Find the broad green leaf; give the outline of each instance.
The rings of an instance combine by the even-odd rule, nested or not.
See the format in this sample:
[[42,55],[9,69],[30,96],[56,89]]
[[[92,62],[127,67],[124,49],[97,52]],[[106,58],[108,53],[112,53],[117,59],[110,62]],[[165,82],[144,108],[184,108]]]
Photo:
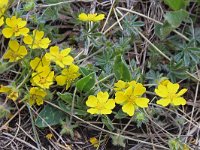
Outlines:
[[95,73],[94,72],[90,74],[77,81],[76,84],[77,89],[82,92],[83,90],[83,92],[87,92],[94,87],[95,83]]
[[66,118],[66,114],[62,111],[61,111],[58,109],[50,105],[46,105],[39,114],[40,115],[37,117],[35,122],[36,126],[37,126],[41,128],[48,127],[48,125],[50,126],[59,124],[62,121]]
[[131,74],[129,70],[128,66],[121,55],[117,55],[119,56],[116,56],[114,63],[113,70],[114,68],[114,72],[115,74],[117,79],[120,80],[126,81],[130,81],[132,77],[131,78]]
[[189,16],[187,11],[183,10],[180,10],[176,11],[171,11],[166,13],[164,17],[165,17],[166,21],[174,28],[175,28],[179,27],[182,22],[183,21]]
[[[71,106],[70,105],[66,105],[63,101],[59,101],[58,104],[61,109],[62,110],[67,113],[71,113]],[[84,110],[78,109],[74,109],[74,112],[72,112],[76,115],[81,116],[86,116],[87,114],[88,113]]]
[[57,94],[61,99],[62,100],[69,104],[71,104],[71,102],[73,98],[72,94],[67,92],[63,93],[57,92]]
[[184,9],[189,3],[190,0],[164,0],[164,3],[170,7],[171,9],[176,10]]
[[106,116],[102,116],[101,119],[104,125],[106,125],[107,128],[111,131],[113,131],[115,129],[113,125],[111,120]]
[[171,32],[172,31],[175,29],[167,22],[166,21],[163,25],[157,24],[155,26],[155,34],[162,40],[166,38]]

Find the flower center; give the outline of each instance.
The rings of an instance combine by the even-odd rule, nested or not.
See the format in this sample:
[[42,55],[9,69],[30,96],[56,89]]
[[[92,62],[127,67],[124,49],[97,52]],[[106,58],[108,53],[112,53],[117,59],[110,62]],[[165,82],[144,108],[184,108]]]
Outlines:
[[97,105],[97,109],[100,110],[106,109],[105,108],[105,104],[103,103],[98,103]]
[[41,77],[40,80],[41,85],[42,84],[46,83],[46,78],[45,77]]

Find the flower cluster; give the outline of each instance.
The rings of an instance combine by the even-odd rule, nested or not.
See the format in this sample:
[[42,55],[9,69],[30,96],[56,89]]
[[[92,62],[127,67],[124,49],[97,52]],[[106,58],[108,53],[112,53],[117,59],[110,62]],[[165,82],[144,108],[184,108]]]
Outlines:
[[[77,79],[80,75],[78,66],[74,64],[74,58],[70,54],[72,48],[66,48],[62,50],[57,46],[51,46],[49,52],[44,53],[41,57],[37,56],[31,60],[29,64],[31,68],[31,71],[29,76],[32,87],[30,87],[28,97],[28,103],[31,105],[35,104],[39,105],[43,104],[43,99],[47,96],[47,92],[54,83],[54,78],[59,86],[65,86],[66,90],[69,88],[73,81]],[[23,63],[22,61],[29,53],[29,57],[32,57],[30,51],[34,50],[36,49],[39,53],[39,50],[45,50],[49,47],[51,40],[47,37],[45,37],[44,31],[38,30],[36,29],[32,31],[32,34],[29,34],[29,29],[27,26],[27,21],[21,18],[14,16],[4,19],[3,15],[8,5],[8,0],[0,2],[0,27],[4,24],[5,19],[5,24],[2,30],[2,33],[5,38],[10,38],[7,49],[2,58],[12,62],[18,62]],[[1,86],[0,93],[4,93],[8,95],[7,97],[15,101],[18,97],[18,92],[12,87],[5,86]],[[52,70],[51,62],[54,62],[56,66],[53,68],[57,68],[56,71]],[[57,67],[61,67],[59,68],[63,69],[59,72]]]
[[[107,92],[99,92],[96,97],[92,95],[89,96],[86,102],[86,106],[91,107],[86,111],[91,114],[111,114],[115,106],[115,103],[118,104],[122,105],[122,111],[130,116],[133,116],[135,111],[136,110],[140,108],[147,108],[149,103],[149,99],[145,97],[141,96],[146,92],[146,88],[140,83],[136,82],[137,81],[126,82],[119,80],[118,82],[114,84],[114,90],[116,91],[115,95],[115,99],[108,99],[109,96]],[[186,101],[182,96],[187,90],[188,89],[183,89],[178,92],[179,86],[180,85],[176,83],[174,84],[169,81],[169,80],[165,80],[161,82],[155,90],[156,94],[161,97],[161,99],[157,101],[157,104],[164,106],[166,106],[170,104],[174,106],[182,105],[186,105]]]

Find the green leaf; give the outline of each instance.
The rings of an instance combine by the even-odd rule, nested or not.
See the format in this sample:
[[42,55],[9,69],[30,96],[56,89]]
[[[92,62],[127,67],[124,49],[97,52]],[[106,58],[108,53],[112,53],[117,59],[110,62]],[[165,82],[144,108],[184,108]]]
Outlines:
[[113,145],[118,146],[126,147],[125,146],[125,141],[124,143],[125,138],[124,138],[120,135],[116,136],[118,135],[113,135],[112,137],[111,135]]
[[82,92],[83,90],[83,92],[87,92],[94,87],[95,83],[95,73],[94,72],[90,74],[77,81],[76,84],[77,89]]
[[162,40],[166,38],[171,32],[172,31],[175,29],[167,22],[166,21],[163,25],[157,24],[155,26],[155,34]]
[[101,119],[104,125],[106,125],[107,128],[111,131],[113,131],[115,129],[113,125],[111,120],[106,116],[102,116]]
[[164,17],[165,17],[165,18],[172,27],[175,28],[179,27],[182,22],[183,21],[189,16],[188,12],[184,10],[177,10],[179,11],[175,11],[167,12]]
[[57,94],[61,99],[62,100],[69,104],[71,104],[73,98],[72,94],[67,92],[63,93],[57,92]]
[[113,70],[114,68],[114,72],[115,74],[117,79],[120,80],[127,81],[131,81],[131,73],[130,73],[128,65],[126,63],[121,55],[117,55],[119,56],[116,56],[114,63]]
[[50,126],[59,124],[62,121],[66,118],[66,114],[62,111],[61,111],[58,109],[50,105],[46,105],[39,114],[40,115],[37,117],[35,122],[36,126],[37,126],[41,128],[48,127],[48,125]]
[[[67,113],[71,113],[71,106],[67,105],[62,101],[59,101],[58,104],[61,109],[62,110]],[[72,112],[76,115],[81,116],[86,116],[87,114],[88,113],[84,110],[78,109],[74,109],[74,112]]]
[[164,3],[170,7],[171,9],[176,10],[184,9],[189,3],[190,0],[164,0]]

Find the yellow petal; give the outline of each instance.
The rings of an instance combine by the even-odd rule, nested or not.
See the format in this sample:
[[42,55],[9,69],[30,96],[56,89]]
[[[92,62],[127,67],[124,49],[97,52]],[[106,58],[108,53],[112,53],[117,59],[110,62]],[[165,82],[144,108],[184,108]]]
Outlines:
[[177,94],[177,96],[182,96],[186,91],[187,93],[187,89],[184,89],[180,90]]
[[6,20],[6,24],[10,27],[14,27],[12,28],[16,27],[16,16],[11,17],[13,18],[7,18]]
[[172,94],[173,92],[173,94],[177,93],[177,92],[179,88],[179,84],[176,83],[174,84],[170,82],[167,84],[167,86],[168,92]]
[[21,28],[23,29],[19,29],[19,31],[20,35],[27,36],[29,34],[26,34],[30,31],[29,30],[28,28]]
[[91,95],[87,98],[89,99],[86,101],[86,105],[89,107],[96,107],[98,102],[98,100],[95,96]]
[[121,104],[125,102],[126,101],[126,97],[124,96],[124,92],[118,91],[120,92],[116,92],[115,95],[115,101],[117,104]]
[[129,96],[133,95],[133,86],[129,86],[125,91],[125,93],[123,93],[127,96]]
[[24,43],[32,46],[31,44],[33,43],[33,39],[29,34],[27,37],[26,35],[23,39]]
[[113,109],[115,106],[115,101],[112,99],[110,99],[106,102],[105,107],[105,108],[109,109]]
[[14,51],[18,51],[20,45],[19,44],[16,40],[10,40],[9,43],[9,47]]
[[12,37],[13,33],[14,33],[12,29],[10,28],[5,28],[2,30],[3,36],[4,34],[4,37],[8,38]]
[[163,97],[167,97],[168,95],[168,91],[167,87],[160,84],[156,90],[155,88],[155,92],[158,96]]
[[43,104],[44,103],[42,98],[40,97],[39,96],[36,100],[36,104],[39,106]]
[[156,103],[160,105],[164,106],[164,107],[169,105],[171,101],[170,99],[163,99],[165,98],[158,100]]
[[0,28],[4,23],[4,17],[1,17],[0,20]]
[[44,49],[48,48],[49,44],[50,44],[51,40],[48,39],[50,38],[44,38],[40,41],[39,46]]
[[137,83],[134,88],[134,92],[133,92],[135,96],[140,96],[144,94],[146,90],[146,89],[141,83]]
[[59,47],[57,46],[54,46],[50,47],[50,54],[54,56],[58,55],[59,53]]
[[133,104],[129,103],[126,103],[124,106],[123,104],[122,111],[126,113],[130,116],[133,116],[134,114],[135,109]]
[[66,56],[70,53],[71,49],[72,48],[69,48],[62,50],[61,53],[62,56]]
[[145,98],[139,98],[135,99],[135,101],[136,105],[142,108],[144,108],[148,107],[149,99]]
[[101,111],[100,109],[100,114],[111,114],[113,112],[109,109],[102,109]]
[[84,21],[88,21],[88,16],[84,13],[80,13],[82,14],[79,14],[78,18],[79,16],[79,20]]
[[104,14],[100,14],[98,15],[91,20],[95,22],[103,20],[105,17],[105,15]]
[[74,59],[73,57],[69,56],[65,57],[62,59],[63,64],[67,65],[71,65],[73,63]]
[[99,114],[99,110],[94,108],[91,108],[87,110],[88,113],[93,114]]
[[44,33],[45,32],[41,31],[35,29],[33,32],[33,36],[35,39],[36,40],[41,40],[43,38],[44,34]]
[[114,84],[115,88],[113,88],[117,91],[122,90],[126,88],[126,85],[127,83],[121,80],[118,81],[118,82]]
[[27,22],[23,20],[22,20],[20,21],[19,21],[17,25],[18,25],[18,28],[22,28],[26,26]]
[[97,100],[98,98],[99,102],[104,103],[108,100],[109,96],[108,92],[99,92],[97,95]]
[[27,55],[27,50],[25,46],[20,46],[19,50],[18,51],[19,54],[23,56]]
[[186,100],[182,97],[178,97],[176,98],[175,98],[172,100],[172,104],[176,106],[181,105],[185,105],[186,104]]

